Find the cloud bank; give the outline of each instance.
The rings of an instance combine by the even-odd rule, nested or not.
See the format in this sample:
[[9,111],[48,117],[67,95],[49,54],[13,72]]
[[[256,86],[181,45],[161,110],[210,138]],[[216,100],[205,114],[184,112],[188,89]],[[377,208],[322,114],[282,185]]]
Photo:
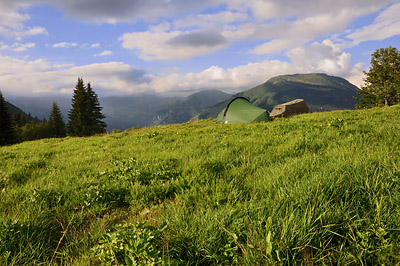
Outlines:
[[0,83],[5,91],[11,94],[15,92],[22,93],[45,93],[49,94],[56,93],[71,94],[77,78],[81,76],[86,80],[92,82],[93,87],[102,95],[109,95],[135,93],[153,93],[185,95],[197,90],[218,88],[228,93],[235,93],[260,84],[277,75],[300,73],[322,72],[344,77],[355,84],[359,84],[362,70],[360,65],[352,66],[350,54],[344,52],[328,39],[320,43],[316,42],[305,48],[298,48],[291,50],[286,54],[291,58],[292,63],[275,60],[265,60],[255,63],[250,63],[227,69],[214,65],[200,72],[181,74],[175,73],[164,75],[151,75],[145,70],[141,70],[121,62],[113,62],[80,66],[61,65],[55,65],[43,60],[28,61],[0,56]]

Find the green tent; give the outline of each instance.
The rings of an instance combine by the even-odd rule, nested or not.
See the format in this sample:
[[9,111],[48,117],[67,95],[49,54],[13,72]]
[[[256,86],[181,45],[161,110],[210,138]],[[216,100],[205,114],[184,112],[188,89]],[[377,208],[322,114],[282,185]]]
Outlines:
[[271,121],[267,110],[258,107],[251,104],[246,98],[241,97],[237,97],[232,99],[225,109],[220,112],[215,122],[222,123],[247,123],[254,122]]

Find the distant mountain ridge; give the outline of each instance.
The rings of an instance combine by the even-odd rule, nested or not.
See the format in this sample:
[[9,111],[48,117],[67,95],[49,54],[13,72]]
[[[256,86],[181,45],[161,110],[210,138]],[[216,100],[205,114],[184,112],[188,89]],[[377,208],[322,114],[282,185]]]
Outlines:
[[7,101],[6,102],[6,106],[8,110],[8,111],[11,115],[12,116],[17,113],[19,113],[24,116],[27,122],[29,122],[33,120],[34,119],[31,115],[26,113],[18,107],[11,103]]
[[[313,111],[326,110],[324,111],[343,109],[354,109],[357,102],[354,97],[358,96],[357,91],[357,87],[346,80],[342,78],[319,73],[313,73],[309,74],[299,74],[278,76],[270,79],[266,82],[246,91],[235,94],[233,97],[246,97],[252,104],[271,111],[275,105],[290,101],[299,98],[304,99],[311,110]],[[204,119],[212,117],[215,118],[218,114],[229,102],[228,100],[202,111],[197,115],[199,119]]]

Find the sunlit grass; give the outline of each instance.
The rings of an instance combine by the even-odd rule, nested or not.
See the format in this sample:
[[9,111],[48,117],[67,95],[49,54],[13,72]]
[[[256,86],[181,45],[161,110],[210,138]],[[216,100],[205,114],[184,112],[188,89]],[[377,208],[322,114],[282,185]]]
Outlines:
[[[157,247],[159,251],[151,251],[157,263],[192,265],[280,265],[373,265],[377,264],[394,265],[400,261],[400,105],[388,108],[308,114],[266,123],[227,125],[219,125],[210,120],[181,124],[129,130],[119,133],[83,138],[45,139],[0,148],[0,265],[48,265],[53,257],[53,264],[73,265],[106,264],[122,265],[134,260],[142,263],[151,261],[147,249],[125,240],[139,225],[143,237],[137,239]],[[98,243],[117,236],[126,247],[116,258],[100,254]]]

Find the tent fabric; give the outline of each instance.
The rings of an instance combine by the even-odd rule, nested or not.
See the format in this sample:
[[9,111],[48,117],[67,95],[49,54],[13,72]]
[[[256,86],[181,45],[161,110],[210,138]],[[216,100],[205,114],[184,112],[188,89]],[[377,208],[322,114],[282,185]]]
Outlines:
[[299,114],[306,113],[310,113],[311,111],[308,107],[306,103],[303,99],[298,99],[282,104],[280,104],[275,106],[272,111],[270,115],[272,117],[286,117]]
[[228,105],[219,114],[215,122],[222,123],[249,123],[254,122],[271,121],[267,110],[258,107],[251,104],[246,98],[242,97],[237,97],[232,99]]

